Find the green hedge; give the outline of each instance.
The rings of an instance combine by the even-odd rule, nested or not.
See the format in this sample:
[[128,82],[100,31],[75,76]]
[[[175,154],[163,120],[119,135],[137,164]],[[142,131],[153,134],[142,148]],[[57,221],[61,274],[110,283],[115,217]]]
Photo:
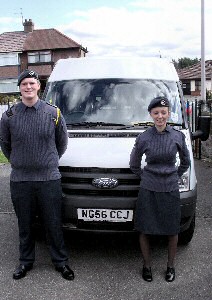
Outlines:
[[0,163],[7,163],[8,161],[2,152],[1,150],[0,152]]

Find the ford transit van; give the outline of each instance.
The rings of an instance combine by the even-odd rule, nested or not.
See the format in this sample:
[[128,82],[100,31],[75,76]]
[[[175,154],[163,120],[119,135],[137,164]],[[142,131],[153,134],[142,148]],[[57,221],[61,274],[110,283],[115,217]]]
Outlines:
[[[60,160],[59,168],[62,175],[63,201],[63,226],[68,229],[76,230],[117,231],[125,232],[134,231],[134,211],[139,189],[140,179],[133,174],[129,167],[130,154],[137,136],[153,124],[147,109],[149,103],[154,97],[161,96],[167,97],[171,104],[171,115],[169,121],[170,125],[184,133],[191,158],[191,164],[189,169],[184,173],[179,182],[181,201],[181,229],[180,238],[183,243],[188,243],[192,238],[195,225],[195,214],[197,195],[197,184],[193,160],[191,139],[192,135],[187,119],[181,86],[177,73],[172,62],[159,58],[78,58],[62,59],[58,61],[48,81],[44,96],[45,100],[59,107],[65,119],[68,129],[69,139],[67,151]],[[194,138],[200,137],[203,133],[200,128]],[[145,166],[145,156],[142,161],[142,166]],[[180,158],[176,157],[176,165]]]

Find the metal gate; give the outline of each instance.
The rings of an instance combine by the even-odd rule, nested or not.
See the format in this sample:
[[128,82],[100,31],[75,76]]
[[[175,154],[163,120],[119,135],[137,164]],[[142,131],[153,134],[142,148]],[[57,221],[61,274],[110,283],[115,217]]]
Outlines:
[[[212,115],[212,104],[211,102],[207,102],[206,104],[201,100],[189,101],[187,99],[186,104],[186,111],[189,125],[192,132],[194,132],[197,130],[198,122],[198,116],[202,115],[203,114],[202,110],[204,104],[207,108],[207,114]],[[202,143],[200,139],[195,139],[197,140],[192,141],[193,153],[194,157],[201,159],[202,155],[202,147],[201,143]]]

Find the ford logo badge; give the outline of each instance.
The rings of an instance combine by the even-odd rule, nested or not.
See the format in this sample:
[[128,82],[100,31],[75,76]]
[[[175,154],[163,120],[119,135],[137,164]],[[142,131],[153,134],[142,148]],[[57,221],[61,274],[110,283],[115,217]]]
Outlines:
[[118,184],[118,180],[115,178],[107,178],[103,177],[105,178],[96,178],[92,180],[92,185],[98,188],[106,189],[115,188]]

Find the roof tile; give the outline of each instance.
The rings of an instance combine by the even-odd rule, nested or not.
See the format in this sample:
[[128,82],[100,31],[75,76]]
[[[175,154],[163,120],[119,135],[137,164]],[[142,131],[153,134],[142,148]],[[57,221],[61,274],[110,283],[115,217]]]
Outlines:
[[80,45],[60,32],[55,29],[43,29],[39,30],[33,30],[35,31],[29,33],[26,40],[25,39],[24,47],[23,51],[37,50],[52,49],[71,48],[76,47],[80,47]]
[[[186,68],[180,69],[177,70],[178,75],[181,80],[190,79],[200,79],[201,77],[201,62],[198,62],[198,63]],[[206,77],[207,79],[211,79],[212,75],[212,60],[209,60],[205,61],[205,71]]]
[[28,34],[23,31],[18,31],[14,32],[7,32],[0,34],[0,52],[6,53],[13,52],[22,52],[24,43],[27,36],[27,35]]
[[73,40],[62,33],[55,29],[41,29],[39,30],[35,30],[29,33],[22,31],[11,32],[7,32],[0,34],[0,53],[17,52],[27,51],[51,49],[78,48],[82,46]]

